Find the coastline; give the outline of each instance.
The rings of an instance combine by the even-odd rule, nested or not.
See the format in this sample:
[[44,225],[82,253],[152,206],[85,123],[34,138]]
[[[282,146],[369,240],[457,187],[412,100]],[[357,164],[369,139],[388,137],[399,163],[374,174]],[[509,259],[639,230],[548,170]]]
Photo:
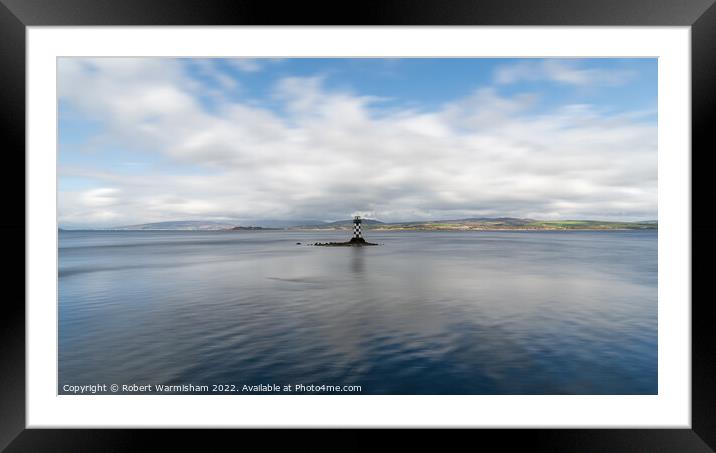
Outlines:
[[[399,232],[412,231],[429,232],[433,231],[440,232],[444,232],[489,231],[580,231],[637,231],[658,230],[658,228],[606,228],[586,227],[564,228],[541,228],[537,227],[523,228],[510,227],[502,228],[495,227],[491,228],[382,228],[366,229],[366,231],[377,232],[389,232],[394,231]],[[290,228],[282,231],[298,231],[311,232],[334,231],[351,231],[347,229],[335,228],[305,228]]]
[[[410,231],[423,232],[467,232],[471,231],[478,232],[483,231],[487,232],[504,231],[653,231],[658,231],[658,228],[596,228],[592,227],[576,228],[518,228],[511,227],[507,228],[434,228],[430,229],[416,228],[387,228],[369,229],[366,231],[377,232],[406,232]],[[60,228],[57,232],[205,232],[209,233],[214,232],[242,232],[246,231],[255,232],[275,232],[279,231],[286,232],[350,232],[348,229],[332,228],[292,228],[280,229],[276,228],[258,229],[243,229],[239,230],[233,229],[70,229]]]

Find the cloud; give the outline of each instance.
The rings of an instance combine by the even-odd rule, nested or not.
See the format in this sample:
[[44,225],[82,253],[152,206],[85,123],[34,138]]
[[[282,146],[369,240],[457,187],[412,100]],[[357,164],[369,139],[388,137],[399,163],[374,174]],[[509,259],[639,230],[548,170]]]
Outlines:
[[116,209],[117,205],[121,203],[120,190],[115,188],[102,187],[78,192],[64,192],[59,198],[59,208],[62,213],[60,217],[83,219],[83,224],[105,224],[120,220],[122,219],[122,213]]
[[342,219],[359,212],[387,221],[505,215],[538,218],[655,218],[657,206],[656,125],[629,114],[612,115],[590,105],[565,105],[546,112],[535,108],[540,96],[529,94],[506,96],[489,87],[478,88],[468,96],[427,111],[405,108],[380,109],[380,99],[327,88],[321,77],[286,77],[274,84],[273,99],[279,106],[271,109],[222,97],[210,112],[198,101],[206,87],[189,75],[186,61],[166,59],[61,59],[59,66],[60,98],[83,116],[102,123],[104,138],[115,145],[112,149],[133,149],[192,170],[179,172],[170,165],[134,175],[97,169],[88,163],[60,167],[60,177],[72,176],[95,182],[95,189],[60,192],[60,221],[69,224],[112,225],[183,219]]
[[249,73],[254,73],[263,70],[266,65],[271,64],[280,63],[284,59],[276,58],[232,58],[225,60],[229,65],[242,72]]
[[261,70],[262,66],[259,61],[254,59],[240,58],[228,60],[233,67],[241,71],[246,72],[257,72]]
[[[235,91],[239,88],[239,84],[238,80],[220,69],[216,59],[210,58],[203,58],[201,59],[192,59],[191,62],[196,68],[199,74],[216,83],[221,90],[230,92]],[[219,95],[224,94],[219,89],[211,95]]]
[[90,207],[101,207],[110,206],[116,203],[117,199],[117,195],[120,191],[114,188],[96,188],[98,189],[93,189],[83,192],[81,198],[84,205]]
[[563,60],[540,59],[523,61],[515,64],[501,66],[495,71],[494,79],[497,84],[511,84],[526,81],[532,82],[544,80],[577,86],[614,86],[623,84],[633,79],[636,75],[633,71],[625,70],[609,70],[581,67],[577,61]]

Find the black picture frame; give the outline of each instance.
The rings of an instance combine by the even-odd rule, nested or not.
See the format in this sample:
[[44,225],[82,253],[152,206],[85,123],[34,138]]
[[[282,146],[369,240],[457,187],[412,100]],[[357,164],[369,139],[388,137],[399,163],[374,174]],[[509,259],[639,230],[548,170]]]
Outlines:
[[[716,108],[716,7],[713,0],[545,0],[538,2],[523,0],[465,0],[439,1],[390,0],[361,2],[350,5],[338,2],[285,2],[246,0],[120,0],[0,0],[0,114],[6,170],[2,182],[6,212],[0,221],[0,227],[6,238],[4,242],[6,295],[2,304],[0,340],[0,445],[9,451],[109,451],[144,450],[148,437],[160,436],[160,441],[200,447],[229,440],[236,432],[229,430],[214,431],[87,429],[60,430],[25,429],[25,285],[25,242],[17,239],[25,236],[25,201],[20,199],[17,188],[25,184],[25,144],[25,33],[28,26],[141,25],[409,25],[648,26],[690,26],[692,34],[692,206],[708,210],[708,205],[696,200],[708,200],[711,191],[704,178],[695,178],[697,171],[706,172],[705,156],[716,149],[716,139],[709,122]],[[713,297],[693,297],[691,301],[692,325],[692,429],[606,429],[488,430],[469,431],[480,441],[497,441],[507,449],[515,443],[526,444],[534,451],[601,451],[704,452],[716,450],[716,342],[714,336],[715,314],[710,308]],[[707,241],[716,229],[707,212],[692,210],[692,241],[702,237],[697,252],[692,254],[692,284],[697,276],[703,282],[709,271],[706,258],[714,252],[713,241]],[[303,437],[302,433],[292,432],[292,439]],[[693,165],[695,159],[703,165]]]

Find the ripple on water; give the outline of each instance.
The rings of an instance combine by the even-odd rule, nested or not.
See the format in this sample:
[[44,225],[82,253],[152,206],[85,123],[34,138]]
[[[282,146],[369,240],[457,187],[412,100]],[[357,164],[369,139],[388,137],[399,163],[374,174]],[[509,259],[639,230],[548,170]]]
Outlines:
[[60,234],[59,293],[59,347],[60,383],[93,382],[334,384],[362,384],[365,393],[506,394],[654,394],[657,387],[656,234],[652,232],[572,232],[568,234],[515,232],[370,234],[372,239],[386,245],[369,249],[297,247],[294,242],[343,240],[337,234],[276,232],[244,233],[240,235],[134,232],[109,235],[82,233]]

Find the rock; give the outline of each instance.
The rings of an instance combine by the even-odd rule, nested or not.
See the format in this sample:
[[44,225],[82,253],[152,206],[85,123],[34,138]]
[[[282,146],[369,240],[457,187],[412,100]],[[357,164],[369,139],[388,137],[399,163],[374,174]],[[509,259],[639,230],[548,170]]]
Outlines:
[[365,246],[375,246],[380,245],[375,243],[370,243],[366,241],[362,238],[353,237],[350,241],[344,242],[334,242],[322,243],[318,242],[313,245],[318,246],[344,246],[342,247],[351,246],[358,246],[356,247]]

